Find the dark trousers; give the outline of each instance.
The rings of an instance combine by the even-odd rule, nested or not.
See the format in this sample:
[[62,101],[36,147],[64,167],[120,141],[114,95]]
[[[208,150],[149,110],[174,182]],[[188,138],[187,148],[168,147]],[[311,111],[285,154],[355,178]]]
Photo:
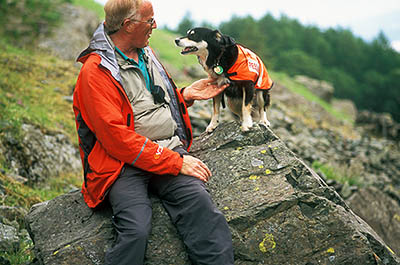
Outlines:
[[177,229],[188,251],[188,256],[193,264],[212,265],[233,265],[233,250],[230,230],[224,216],[215,206],[203,182],[193,177],[185,175],[171,176],[158,176],[130,166],[125,166],[123,171],[109,191],[109,200],[113,210],[113,221],[117,234],[116,244],[106,254],[105,264],[121,265],[125,264],[134,265],[143,264],[147,242],[151,228],[151,219],[152,213],[150,200],[148,194],[148,189],[158,195]]

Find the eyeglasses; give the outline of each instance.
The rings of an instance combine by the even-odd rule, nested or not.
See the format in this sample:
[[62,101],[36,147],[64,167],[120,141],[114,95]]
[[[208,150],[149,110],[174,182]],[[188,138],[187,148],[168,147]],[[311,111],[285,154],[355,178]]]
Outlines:
[[147,21],[142,21],[134,19],[129,19],[136,22],[146,23],[152,26],[154,25],[155,21],[155,20],[156,19],[152,18]]

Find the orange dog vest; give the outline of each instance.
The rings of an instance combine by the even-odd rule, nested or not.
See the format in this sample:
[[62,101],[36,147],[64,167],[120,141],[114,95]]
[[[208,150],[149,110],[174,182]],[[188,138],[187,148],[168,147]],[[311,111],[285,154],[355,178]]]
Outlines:
[[240,45],[237,45],[238,49],[238,57],[235,63],[227,72],[229,79],[234,80],[249,80],[254,82],[256,89],[270,89],[272,85],[273,81],[269,76],[266,68],[262,61],[255,53],[248,49]]

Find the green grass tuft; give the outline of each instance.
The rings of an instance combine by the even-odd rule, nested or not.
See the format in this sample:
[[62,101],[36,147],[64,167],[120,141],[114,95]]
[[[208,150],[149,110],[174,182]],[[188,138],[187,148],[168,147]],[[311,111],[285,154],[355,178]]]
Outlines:
[[347,184],[350,186],[355,186],[362,187],[363,185],[361,178],[357,175],[353,173],[351,169],[345,168],[342,166],[336,165],[332,165],[324,164],[318,161],[314,161],[312,164],[312,168],[316,170],[320,170],[326,177],[329,180],[333,180],[341,184]]

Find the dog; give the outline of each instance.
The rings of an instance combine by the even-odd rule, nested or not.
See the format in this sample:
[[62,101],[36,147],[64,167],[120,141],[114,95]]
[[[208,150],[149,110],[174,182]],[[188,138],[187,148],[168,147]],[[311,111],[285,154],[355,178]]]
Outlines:
[[220,105],[224,103],[223,98],[226,94],[228,108],[241,119],[241,131],[249,131],[253,124],[253,118],[266,127],[271,126],[267,118],[266,111],[270,104],[270,96],[269,92],[273,85],[273,82],[269,76],[266,68],[262,61],[255,53],[241,45],[237,44],[233,38],[227,35],[222,34],[219,30],[214,30],[202,27],[198,27],[189,30],[186,36],[180,37],[175,39],[175,44],[182,48],[181,55],[196,54],[199,62],[211,79],[215,79],[218,85],[229,84],[229,86],[220,94],[213,98],[213,112],[210,124],[207,126],[206,131],[210,133],[215,130],[219,123]]

